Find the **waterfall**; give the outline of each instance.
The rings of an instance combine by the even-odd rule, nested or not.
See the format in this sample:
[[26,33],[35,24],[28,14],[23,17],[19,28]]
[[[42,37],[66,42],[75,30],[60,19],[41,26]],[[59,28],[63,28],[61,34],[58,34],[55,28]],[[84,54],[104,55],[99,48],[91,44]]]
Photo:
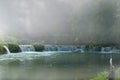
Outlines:
[[[44,51],[74,51],[79,49],[81,49],[76,46],[72,46],[71,44],[70,46],[66,46],[66,45],[46,45],[44,46]],[[82,48],[81,48],[82,49]],[[84,49],[83,50],[84,50]]]
[[112,47],[102,47],[101,50],[102,53],[108,52],[112,51]]
[[32,52],[33,51],[34,53],[35,49],[33,45],[19,45],[20,48],[22,52]]
[[7,54],[10,54],[10,52],[7,46],[3,46],[6,51]]

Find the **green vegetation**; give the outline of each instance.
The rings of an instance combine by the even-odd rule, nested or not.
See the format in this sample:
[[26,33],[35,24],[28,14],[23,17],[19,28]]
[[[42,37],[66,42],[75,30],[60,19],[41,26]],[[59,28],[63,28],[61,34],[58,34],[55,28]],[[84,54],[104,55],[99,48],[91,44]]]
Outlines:
[[95,45],[94,43],[90,43],[86,45],[86,49],[88,50],[92,49]]
[[4,50],[5,51],[2,45],[0,45],[0,54],[4,54]]
[[[101,73],[97,74],[97,76],[89,80],[109,80],[107,78],[109,73],[107,72],[109,71],[102,71],[104,72],[99,72]],[[120,68],[118,68],[117,70],[116,68],[115,75],[115,80],[120,80],[120,76],[119,78],[120,72]]]
[[112,31],[115,25],[115,22],[117,19],[115,15],[116,15],[116,8],[117,8],[115,4],[111,1],[107,2],[109,1],[104,1],[104,3],[102,3],[99,5],[98,12],[95,16],[96,20],[96,23],[100,26],[97,26],[98,30],[96,31],[99,33],[96,33],[96,42],[114,42],[113,38],[114,36],[112,33]]
[[4,47],[2,46],[6,46],[8,45],[4,42],[0,42],[0,54],[6,54],[6,51]]
[[42,44],[38,43],[34,43],[33,45],[35,49],[35,51],[43,51],[44,50],[44,46]]
[[19,48],[18,44],[16,44],[8,43],[7,46],[8,44],[8,48],[12,54],[13,53],[21,52],[20,48]]
[[108,71],[103,71],[105,72],[102,72],[96,75],[98,76],[89,80],[109,80],[107,79],[108,75]]
[[115,73],[115,75],[116,79],[114,80],[120,80],[120,68],[118,68]]
[[116,47],[117,49],[118,45],[111,43],[94,43],[92,42],[86,45],[86,49],[89,50],[93,48],[93,47],[97,47],[100,52],[100,48],[103,47]]

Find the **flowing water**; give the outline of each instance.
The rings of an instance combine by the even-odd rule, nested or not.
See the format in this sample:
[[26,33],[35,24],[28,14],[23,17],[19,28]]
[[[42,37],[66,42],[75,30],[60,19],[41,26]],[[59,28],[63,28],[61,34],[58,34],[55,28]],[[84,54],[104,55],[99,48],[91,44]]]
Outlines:
[[35,48],[31,45],[19,45],[20,48],[22,52],[26,52],[35,51]]
[[10,52],[7,46],[3,46],[5,49],[7,54],[10,54]]
[[119,60],[120,54],[101,54],[93,53],[95,54],[85,53],[83,54],[79,53],[75,53],[57,52],[23,52],[21,53],[14,53],[2,55],[0,55],[0,80],[88,80],[93,77],[97,75],[96,74],[105,70],[108,70],[109,64],[109,59],[112,55],[113,59],[113,63],[115,64],[116,67],[119,63],[120,59]]

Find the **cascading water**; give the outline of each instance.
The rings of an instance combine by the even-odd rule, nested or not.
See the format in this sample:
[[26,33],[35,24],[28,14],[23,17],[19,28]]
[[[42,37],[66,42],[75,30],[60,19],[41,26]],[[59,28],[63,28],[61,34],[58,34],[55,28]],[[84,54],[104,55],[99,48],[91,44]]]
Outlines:
[[112,47],[102,47],[101,49],[101,53],[105,53],[108,52],[113,51],[114,54],[114,50],[112,50]]
[[[84,50],[85,52],[84,47],[78,46],[80,47],[69,45],[70,46],[62,45],[45,45],[44,47],[44,51],[55,52],[61,52],[59,53],[64,52],[84,52]],[[21,50],[21,52],[26,52],[30,53],[31,52],[38,53],[34,51],[36,50],[35,49],[33,45],[19,45],[19,46]],[[7,46],[4,46],[6,52],[5,53],[9,54],[10,52]]]
[[6,51],[7,54],[10,54],[10,52],[7,46],[3,46]]
[[32,45],[19,45],[20,48],[22,52],[34,52],[35,50],[34,46]]
[[52,46],[54,45],[45,45],[44,47],[44,51],[74,51],[78,49],[81,49],[76,46],[68,46],[60,45],[62,46],[56,45]]

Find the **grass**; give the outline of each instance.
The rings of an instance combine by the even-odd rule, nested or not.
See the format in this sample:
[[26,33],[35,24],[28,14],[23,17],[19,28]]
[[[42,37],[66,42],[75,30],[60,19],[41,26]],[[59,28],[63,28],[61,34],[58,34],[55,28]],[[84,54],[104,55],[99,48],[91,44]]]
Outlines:
[[[108,80],[108,76],[109,72],[105,70],[105,71],[98,73],[97,76],[89,80]],[[120,80],[120,68],[117,68],[115,71],[115,80]]]

